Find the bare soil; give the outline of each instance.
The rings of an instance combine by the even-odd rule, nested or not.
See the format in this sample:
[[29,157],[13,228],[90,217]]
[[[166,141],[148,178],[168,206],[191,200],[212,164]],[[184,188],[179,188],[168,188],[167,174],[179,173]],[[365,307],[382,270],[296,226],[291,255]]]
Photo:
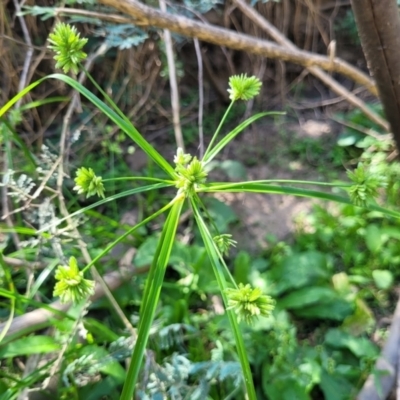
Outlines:
[[[244,165],[255,154],[261,154],[256,161],[256,165],[247,168],[247,180],[276,179],[290,179],[320,181],[326,179],[312,163],[308,162],[306,153],[301,159],[295,159],[287,153],[288,139],[286,135],[290,135],[289,142],[293,142],[306,138],[332,143],[332,138],[337,136],[338,127],[328,120],[307,119],[302,123],[292,123],[281,126],[268,125],[248,130],[237,140],[233,143],[225,157],[240,160]],[[267,195],[252,193],[219,193],[214,196],[232,207],[237,215],[240,222],[233,230],[233,235],[243,248],[251,252],[256,252],[267,245],[266,235],[273,235],[279,240],[289,239],[295,230],[296,218],[309,212],[316,201],[300,197],[276,195]],[[283,130],[285,134],[280,134],[279,130]]]

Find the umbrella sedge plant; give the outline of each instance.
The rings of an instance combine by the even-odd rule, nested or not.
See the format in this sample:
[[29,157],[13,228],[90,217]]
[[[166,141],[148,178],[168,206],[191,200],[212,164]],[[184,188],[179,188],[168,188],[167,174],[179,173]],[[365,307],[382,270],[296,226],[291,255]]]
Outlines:
[[[245,345],[240,327],[241,322],[251,324],[257,318],[270,315],[274,307],[274,300],[259,289],[234,280],[224,260],[231,246],[238,245],[230,234],[219,232],[202,201],[202,195],[217,192],[248,192],[298,196],[350,204],[375,210],[399,219],[400,213],[381,207],[375,202],[379,189],[385,185],[384,177],[371,174],[366,166],[360,164],[354,172],[348,172],[350,182],[331,183],[288,180],[270,180],[235,182],[207,182],[207,165],[244,129],[261,118],[282,113],[272,112],[261,112],[247,119],[221,138],[221,131],[227,117],[237,101],[248,101],[260,93],[261,83],[258,78],[244,75],[230,77],[228,90],[231,101],[201,160],[178,148],[172,164],[168,162],[137,130],[111,99],[85,70],[87,76],[103,96],[104,101],[66,74],[71,70],[74,74],[83,69],[81,63],[86,57],[83,48],[87,40],[80,37],[75,28],[60,22],[49,36],[50,48],[55,52],[56,68],[62,68],[65,74],[52,74],[33,83],[19,93],[0,109],[0,118],[21,98],[46,79],[57,79],[71,86],[109,118],[164,171],[166,177],[162,179],[134,176],[114,178],[120,180],[132,180],[148,182],[141,187],[111,196],[107,196],[107,183],[114,179],[102,179],[89,165],[83,166],[76,171],[75,190],[88,196],[99,196],[101,200],[70,215],[82,214],[89,209],[125,196],[166,187],[175,187],[176,193],[169,203],[113,241],[87,265],[80,266],[77,258],[71,257],[68,264],[59,266],[54,274],[57,281],[53,296],[59,296],[62,302],[77,302],[88,298],[93,293],[94,281],[84,277],[88,269],[128,235],[163,213],[166,217],[146,282],[141,304],[138,326],[138,333],[125,383],[120,396],[120,400],[131,400],[140,374],[143,359],[160,294],[184,203],[188,202],[202,238],[216,278],[234,336],[239,360],[242,367],[245,397],[252,400],[257,399]],[[343,188],[343,195],[332,194],[326,191],[327,186]],[[325,186],[325,190],[306,189],[305,185]]]

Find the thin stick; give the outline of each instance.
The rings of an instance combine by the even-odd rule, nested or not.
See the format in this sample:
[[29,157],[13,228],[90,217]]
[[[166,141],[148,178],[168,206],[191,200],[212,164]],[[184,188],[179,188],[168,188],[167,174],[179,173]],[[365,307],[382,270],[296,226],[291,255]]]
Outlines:
[[[27,75],[33,54],[33,50],[32,43],[28,29],[25,21],[23,17],[19,13],[21,9],[20,5],[17,0],[13,0],[13,1],[18,19],[20,23],[26,45],[28,46],[25,58],[24,63],[23,69],[19,80],[18,91],[20,91],[25,87],[27,79]],[[2,204],[3,212],[6,216],[5,220],[8,227],[11,228],[13,227],[13,222],[11,218],[8,200],[8,189],[6,184],[2,188],[1,198],[2,196]],[[4,157],[3,166],[3,173],[6,174],[8,170],[13,167],[9,163],[8,157]],[[18,249],[20,241],[18,235],[14,232],[11,233],[15,245]],[[10,140],[6,145],[10,146],[9,151],[11,153],[12,143]],[[14,108],[18,108],[22,100],[21,98],[16,104]]]
[[381,354],[367,379],[357,397],[357,400],[379,400],[386,399],[393,387],[396,381],[396,377],[399,366],[400,331],[400,299],[399,299],[396,306],[387,340],[382,350]]
[[200,46],[198,39],[194,38],[194,43],[198,64],[198,72],[199,94],[199,107],[198,116],[199,138],[199,149],[200,159],[204,156],[204,140],[203,123],[204,101],[203,73],[203,61]]
[[[170,31],[168,29],[164,29],[163,35],[165,44],[168,66],[169,78],[170,82],[171,94],[171,98],[173,117],[173,122],[175,137],[176,142],[177,146],[185,150],[183,137],[180,122],[180,111],[179,94],[176,76],[176,69],[174,57],[172,40]],[[164,0],[159,0],[160,9],[164,12],[166,12],[166,4]]]

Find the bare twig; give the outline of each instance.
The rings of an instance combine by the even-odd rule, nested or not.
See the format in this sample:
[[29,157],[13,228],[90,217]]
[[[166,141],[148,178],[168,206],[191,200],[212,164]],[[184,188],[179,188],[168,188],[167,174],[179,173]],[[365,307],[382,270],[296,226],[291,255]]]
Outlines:
[[106,21],[117,23],[128,24],[135,22],[131,18],[122,16],[115,14],[108,14],[81,9],[57,7],[53,9],[55,16],[78,15],[96,19],[100,19]]
[[378,94],[374,81],[367,75],[348,63],[338,58],[331,60],[327,57],[306,51],[289,49],[266,40],[262,40],[243,34],[238,33],[228,29],[221,28],[195,21],[185,17],[168,14],[143,4],[135,0],[99,0],[99,3],[113,7],[129,15],[135,19],[135,23],[144,26],[153,26],[166,29],[190,37],[195,37],[203,41],[231,48],[248,52],[275,59],[279,59],[301,65],[305,67],[317,66],[325,70],[340,73],[346,76],[356,82],[367,87],[370,92],[377,96]]
[[[24,19],[20,14],[21,9],[20,5],[17,0],[13,0],[17,16],[20,23],[24,38],[27,45],[27,50],[23,68],[20,78],[18,88],[19,93],[24,89],[27,82],[27,78],[31,61],[33,54],[33,50],[32,43],[28,28]],[[19,99],[14,107],[18,108],[22,99]]]
[[[316,66],[307,66],[308,71],[318,78],[339,95],[344,97],[352,104],[361,110],[370,120],[375,122],[388,132],[390,128],[388,122],[373,111],[360,99],[340,84],[328,74]],[[293,51],[298,51],[300,50],[276,28],[258,13],[255,9],[251,7],[243,0],[233,0],[244,14],[264,30],[279,44]],[[335,62],[334,52],[332,51],[329,57],[329,61],[332,68]]]
[[204,152],[204,141],[203,122],[204,100],[203,74],[203,62],[201,50],[199,42],[195,37],[194,42],[198,65],[198,73],[199,95],[199,102],[198,117],[199,139],[199,150],[200,160],[203,156]]
[[[21,336],[34,331],[51,325],[51,319],[57,318],[57,312],[66,312],[71,307],[71,303],[62,304],[60,301],[55,301],[49,305],[52,309],[46,309],[40,308],[17,317],[13,321],[5,337],[15,335]],[[104,280],[107,286],[110,290],[114,290],[120,286],[126,281],[137,275],[147,272],[149,267],[136,268],[132,265],[121,270],[114,271],[109,273],[104,276]],[[105,295],[103,288],[98,282],[95,287],[95,293],[90,297],[89,301],[93,302]],[[0,324],[0,332],[5,328],[6,322]]]
[[[163,34],[165,46],[168,65],[168,70],[170,83],[171,93],[171,99],[173,118],[173,123],[176,143],[178,148],[179,147],[185,150],[181,127],[180,120],[180,107],[178,86],[176,76],[176,67],[174,57],[172,40],[170,31],[168,29],[164,29],[164,33]],[[164,0],[159,0],[160,9],[164,12],[166,12],[166,4]]]
[[383,400],[387,398],[393,387],[396,381],[399,364],[400,334],[400,298],[397,303],[389,333],[388,338],[376,363],[372,373],[367,379],[363,387],[357,397],[357,400]]

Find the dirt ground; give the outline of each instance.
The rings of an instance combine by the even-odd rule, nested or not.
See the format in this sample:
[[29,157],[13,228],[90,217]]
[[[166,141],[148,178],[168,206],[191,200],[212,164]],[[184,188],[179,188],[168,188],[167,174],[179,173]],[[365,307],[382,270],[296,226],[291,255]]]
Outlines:
[[[236,240],[241,243],[241,247],[251,252],[266,246],[266,235],[273,235],[279,240],[288,239],[294,233],[296,217],[309,212],[316,201],[305,198],[291,196],[267,195],[252,193],[219,193],[214,196],[232,207],[241,222],[234,228],[232,233]],[[277,127],[270,125],[265,131],[259,128],[251,129],[243,134],[231,147],[235,148],[231,151],[235,157],[245,163],[246,153],[261,151],[263,155],[257,162],[256,166],[247,168],[247,180],[274,179],[291,179],[319,181],[324,179],[314,165],[307,162],[294,160],[287,156],[280,154],[279,149],[287,145],[285,138],[280,135]],[[308,119],[301,123],[295,123],[285,124],[282,128],[291,135],[293,140],[308,138],[318,140],[331,139],[333,135],[337,135],[338,127],[327,120],[323,121]]]

